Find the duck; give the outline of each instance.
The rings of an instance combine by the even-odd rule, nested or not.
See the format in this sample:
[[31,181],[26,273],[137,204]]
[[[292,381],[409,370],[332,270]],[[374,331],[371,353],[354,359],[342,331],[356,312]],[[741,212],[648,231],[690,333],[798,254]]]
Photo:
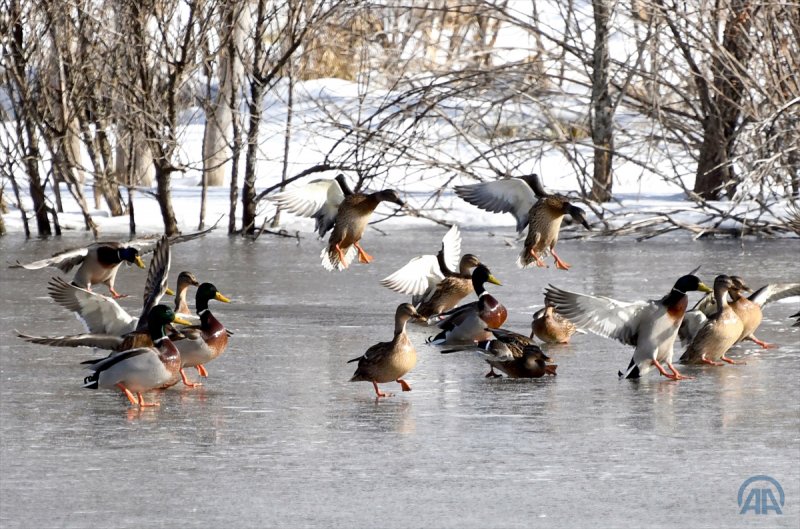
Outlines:
[[494,372],[495,367],[510,378],[540,378],[546,375],[556,376],[557,365],[549,364],[550,359],[529,337],[504,329],[488,329],[496,338],[477,342],[472,346],[466,346],[440,351],[444,354],[466,350],[478,350],[490,366],[490,371],[486,374],[486,378],[495,378],[503,376]]
[[356,370],[349,382],[363,381],[372,382],[377,398],[391,396],[379,389],[378,383],[398,382],[403,392],[411,391],[410,385],[402,378],[416,365],[417,357],[416,349],[406,334],[406,325],[409,320],[422,318],[410,303],[403,303],[398,306],[395,313],[395,319],[394,338],[388,342],[380,342],[368,348],[363,355],[348,361],[348,363],[358,362]]
[[474,292],[471,279],[472,270],[481,263],[479,258],[472,254],[465,254],[459,258],[461,251],[461,237],[458,226],[454,224],[443,237],[441,248],[437,255],[423,255],[414,258],[397,271],[381,280],[380,284],[394,291],[412,296],[412,303],[420,315],[427,318],[454,308],[465,297]]
[[[545,291],[545,303],[554,307],[556,312],[572,321],[576,326],[606,338],[610,338],[635,347],[631,360],[625,372],[617,372],[620,378],[631,379],[640,378],[655,367],[661,375],[672,380],[691,378],[681,374],[673,364],[673,345],[688,304],[688,292],[697,291],[706,292],[710,290],[696,275],[688,274],[679,278],[664,297],[654,300],[630,302],[619,301],[606,297],[571,292],[549,285]],[[671,372],[665,370],[661,363],[665,363]]]
[[230,300],[217,290],[216,286],[210,283],[203,283],[198,287],[196,295],[196,308],[201,324],[188,327],[182,327],[177,333],[171,334],[170,338],[181,353],[181,364],[180,374],[184,385],[191,387],[202,385],[198,383],[189,382],[184,369],[188,367],[194,367],[202,377],[208,377],[208,372],[203,365],[217,358],[226,349],[229,336],[226,328],[211,312],[208,306],[209,300],[215,300],[225,303],[230,303]]
[[[91,347],[119,352],[135,348],[152,346],[147,325],[149,312],[155,305],[159,304],[164,294],[173,292],[166,285],[170,264],[170,250],[168,238],[164,235],[154,250],[154,256],[148,269],[148,275],[145,287],[143,307],[139,317],[132,316],[119,305],[116,300],[75,286],[60,278],[52,278],[48,289],[53,300],[73,312],[83,324],[87,332],[83,334],[55,336],[36,336],[17,332],[18,337],[29,342],[43,345],[63,347]],[[192,320],[179,314],[182,320],[192,324]]]
[[315,228],[321,237],[331,230],[328,244],[321,253],[322,265],[327,270],[346,270],[357,254],[360,263],[367,264],[373,261],[373,257],[364,251],[359,244],[372,213],[381,202],[392,202],[403,207],[405,203],[394,189],[386,189],[371,193],[352,192],[347,185],[344,176],[340,174],[332,180],[315,180],[303,186],[278,193],[271,198],[279,207],[297,215],[314,218],[316,222]]
[[[751,290],[740,276],[732,275],[730,277],[734,286],[729,292],[731,306],[742,321],[745,328],[742,336],[738,341],[750,340],[764,348],[771,348],[775,346],[756,338],[754,334],[763,319],[763,307],[768,304],[788,297],[800,295],[800,283],[773,283],[765,285],[755,291]],[[716,303],[713,296],[706,296],[688,313],[681,328],[679,335],[683,343],[688,344],[706,322],[708,317],[716,311]],[[752,293],[746,297],[741,294],[748,292]]]
[[[73,286],[92,292],[92,285],[99,284],[106,285],[113,298],[118,299],[128,296],[116,291],[114,287],[116,275],[122,263],[134,264],[143,270],[145,266],[141,256],[153,252],[160,239],[152,238],[141,238],[123,243],[114,241],[99,242],[83,247],[64,251],[55,254],[49,258],[23,264],[19,261],[10,268],[22,268],[30,270],[41,269],[47,267],[55,267],[66,273],[78,266],[72,281]],[[211,231],[213,227],[206,230],[184,235],[174,236],[168,239],[172,245],[198,238]]]
[[429,339],[429,343],[438,345],[471,344],[478,341],[491,339],[492,335],[486,328],[500,328],[507,319],[507,309],[485,289],[484,284],[488,282],[499,286],[503,285],[484,264],[480,264],[473,270],[471,279],[473,288],[478,297],[477,301],[460,306],[433,317],[440,320],[437,326],[443,330],[435,336]]
[[189,271],[181,271],[177,278],[177,283],[175,291],[175,304],[174,308],[175,312],[185,319],[190,319],[191,312],[187,302],[187,293],[190,286],[198,287],[200,284],[195,275]]
[[555,250],[563,217],[568,214],[587,229],[591,230],[583,209],[572,204],[565,195],[546,193],[537,174],[531,174],[520,177],[508,178],[500,180],[456,187],[454,192],[465,201],[489,212],[511,212],[515,218],[517,232],[522,232],[527,226],[528,232],[517,263],[520,268],[526,268],[533,264],[539,267],[547,266],[541,258],[549,253],[553,256],[556,268],[567,271],[572,266],[560,259]]
[[553,305],[548,305],[533,314],[530,338],[534,338],[534,336],[543,342],[549,344],[568,344],[571,337],[578,329],[570,320],[555,312]]
[[[172,323],[184,324],[189,323],[174,314],[172,309],[164,305],[155,305],[148,315],[148,331],[153,344],[149,347],[139,347],[112,354],[108,357],[98,361],[92,361],[88,367],[93,373],[85,378],[83,387],[89,389],[121,389],[132,405],[142,408],[154,406],[158,406],[159,402],[145,402],[143,393],[169,384],[177,378],[181,365],[180,353],[173,343],[166,337],[165,326]],[[134,392],[138,398],[134,398]]]
[[727,351],[738,341],[744,330],[744,324],[727,300],[727,294],[729,290],[738,288],[728,275],[722,274],[715,277],[714,288],[714,293],[717,309],[715,313],[708,317],[707,321],[694,337],[681,358],[681,362],[692,364],[705,364],[717,366],[723,365],[719,360],[732,364],[744,363],[725,357]]

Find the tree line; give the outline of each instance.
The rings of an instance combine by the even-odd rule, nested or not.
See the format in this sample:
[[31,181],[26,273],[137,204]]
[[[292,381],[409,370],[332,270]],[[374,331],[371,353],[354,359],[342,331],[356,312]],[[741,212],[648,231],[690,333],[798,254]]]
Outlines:
[[[330,0],[99,0],[89,3],[5,0],[0,19],[1,52],[0,220],[6,203],[19,205],[27,235],[59,233],[60,182],[80,205],[86,229],[98,234],[90,209],[104,207],[114,216],[129,215],[135,232],[134,196],[146,194],[157,198],[167,235],[179,232],[170,193],[173,176],[195,169],[203,175],[199,226],[205,222],[206,190],[230,180],[229,233],[255,234],[264,198],[287,183],[317,172],[338,170],[357,175],[356,190],[400,165],[411,175],[425,172],[481,179],[511,175],[555,148],[579,177],[580,195],[602,220],[610,215],[604,204],[614,201],[613,169],[623,163],[640,169],[643,178],[656,177],[675,183],[709,215],[724,217],[732,210],[713,205],[716,199],[754,200],[764,212],[800,192],[800,10],[791,3],[738,0],[601,0],[512,3],[507,0],[360,1]],[[300,82],[333,77],[356,82],[359,94],[354,108],[332,110],[322,96],[317,104],[331,113],[325,125],[334,140],[325,156],[294,174],[288,160],[292,137],[305,126],[296,119],[295,90]],[[267,189],[255,189],[267,95],[282,93],[285,142],[280,182]],[[188,167],[180,155],[180,138],[188,108],[201,109],[204,119],[202,167]],[[31,220],[22,206],[26,191],[33,204]],[[776,229],[772,219],[750,228]],[[502,36],[510,33],[518,44],[510,48]],[[87,174],[91,176],[91,197],[84,192]],[[434,208],[439,197],[433,195],[424,207]],[[446,147],[458,144],[459,157]]]

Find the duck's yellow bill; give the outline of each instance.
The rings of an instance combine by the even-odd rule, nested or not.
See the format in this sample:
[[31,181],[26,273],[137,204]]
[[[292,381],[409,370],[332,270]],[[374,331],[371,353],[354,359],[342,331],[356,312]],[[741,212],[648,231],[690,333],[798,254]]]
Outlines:
[[698,290],[702,292],[708,293],[713,292],[713,289],[712,289],[703,283],[701,281],[698,286]]
[[490,274],[488,278],[488,281],[493,284],[497,285],[502,286],[502,283],[494,276]]
[[171,288],[167,287],[165,291],[165,295],[174,296],[175,296],[175,293]]
[[135,262],[137,266],[143,269],[145,268],[145,264],[141,257],[140,256],[136,256],[135,258]]
[[192,323],[182,317],[176,315],[172,323],[183,325],[191,326],[193,324]]
[[221,293],[217,292],[215,298],[216,300],[227,303],[230,303],[230,299],[229,299],[223,295]]

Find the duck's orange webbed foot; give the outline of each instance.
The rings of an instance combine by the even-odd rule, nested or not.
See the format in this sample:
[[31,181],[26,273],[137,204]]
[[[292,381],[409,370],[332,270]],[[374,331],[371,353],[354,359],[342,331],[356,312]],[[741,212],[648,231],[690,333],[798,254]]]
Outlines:
[[109,290],[112,295],[113,299],[119,299],[128,297],[128,295],[126,294],[120,294],[116,291],[113,288],[109,287]]
[[721,366],[724,364],[710,360],[704,356],[700,358],[702,363],[714,366]]
[[203,385],[201,384],[203,383],[194,383],[189,381],[183,368],[181,368],[179,372],[180,372],[181,377],[183,384],[187,386],[188,387],[192,388]]
[[344,254],[338,243],[335,245],[335,249],[338,255],[339,262],[341,263],[344,268],[347,268],[347,265]]
[[138,405],[137,401],[133,395],[122,383],[120,383],[116,384],[116,386],[121,389],[128,399],[133,405]]
[[160,406],[160,403],[156,402],[145,402],[143,396],[141,392],[137,392],[138,398],[138,404],[140,408],[149,407],[155,407]]
[[201,363],[200,365],[196,366],[197,371],[200,376],[208,378],[208,372]]
[[403,392],[409,391],[413,390],[412,389],[408,383],[404,380],[399,378],[395,381],[400,384]]
[[381,391],[378,387],[377,383],[374,381],[372,381],[376,394],[378,398],[393,396],[392,395],[391,393],[385,393]]
[[753,335],[752,335],[748,337],[747,338],[760,346],[765,349],[778,348],[778,345],[774,344],[768,343],[757,338]]
[[557,269],[565,270],[569,270],[571,267],[571,265],[567,263],[560,259],[553,249],[550,250],[550,251],[554,258],[555,264]]
[[687,380],[694,379],[694,377],[682,375],[682,374],[678,372],[676,368],[670,363],[667,364],[672,373],[674,377],[674,380]]
[[369,264],[374,260],[372,256],[367,253],[362,249],[358,243],[354,243],[359,255],[359,261],[363,264]]
[[730,364],[735,365],[746,365],[746,361],[737,361],[723,355],[720,359]]
[[542,260],[540,256],[537,255],[535,251],[532,248],[530,251],[531,256],[534,258],[534,263],[535,263],[537,267],[547,267],[546,263]]

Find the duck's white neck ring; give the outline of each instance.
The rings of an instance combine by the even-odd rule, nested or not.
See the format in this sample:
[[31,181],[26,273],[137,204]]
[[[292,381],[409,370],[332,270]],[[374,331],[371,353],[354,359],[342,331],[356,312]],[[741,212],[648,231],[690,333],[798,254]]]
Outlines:
[[209,311],[209,309],[207,308],[203,310],[198,312],[198,316],[202,316],[205,313]]

